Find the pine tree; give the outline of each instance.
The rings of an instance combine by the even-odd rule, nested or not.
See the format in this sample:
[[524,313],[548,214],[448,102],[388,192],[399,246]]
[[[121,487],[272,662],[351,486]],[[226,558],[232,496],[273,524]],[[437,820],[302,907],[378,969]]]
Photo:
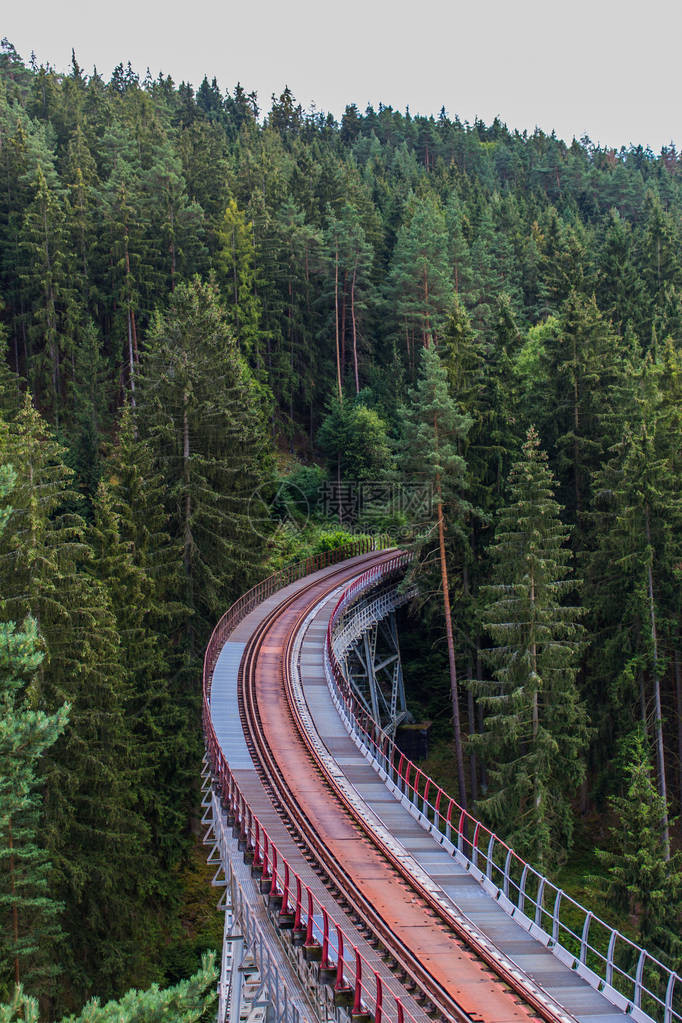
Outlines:
[[401,463],[405,481],[410,485],[420,484],[430,492],[428,521],[420,523],[422,531],[417,541],[420,563],[428,558],[430,543],[437,532],[441,587],[447,644],[454,737],[460,804],[466,808],[467,797],[460,715],[460,700],[456,665],[449,576],[446,551],[445,533],[465,548],[467,544],[466,520],[474,510],[466,497],[467,481],[466,463],[458,452],[458,445],[463,442],[471,425],[471,419],[461,413],[448,392],[446,371],[436,351],[431,348],[424,348],[421,357],[420,374],[415,389],[410,393],[411,403],[403,412],[404,426]]
[[645,733],[639,728],[623,745],[624,794],[610,797],[609,802],[614,822],[611,828],[611,849],[597,851],[598,859],[608,871],[608,897],[619,910],[637,921],[638,939],[651,954],[660,956],[676,970],[682,963],[682,854],[678,850],[669,860],[661,853],[660,822],[667,814],[667,809],[653,780]]
[[240,592],[247,588],[261,559],[261,538],[249,519],[249,501],[265,477],[267,448],[263,435],[262,406],[255,383],[226,324],[214,283],[204,284],[197,278],[176,288],[167,313],[157,315],[148,344],[141,391],[140,420],[143,436],[148,437],[167,487],[171,534],[181,544],[184,575],[182,600],[193,613],[186,624],[191,649],[197,656],[203,648],[208,627]]
[[[169,988],[160,989],[156,983],[147,990],[130,990],[118,1000],[102,1004],[98,998],[89,1001],[79,1014],[66,1016],[61,1023],[195,1023],[199,1020],[208,1019],[216,999],[215,989],[217,976],[214,953],[203,955],[200,969],[190,977]],[[14,992],[10,1002],[0,1006],[0,1023],[39,1023],[38,1000],[27,995],[20,985]]]
[[571,798],[584,776],[583,752],[587,741],[586,717],[575,682],[582,639],[581,609],[563,602],[577,584],[570,578],[568,530],[561,522],[560,508],[553,496],[554,482],[536,432],[532,427],[523,448],[523,458],[513,464],[509,477],[509,501],[499,513],[492,552],[494,582],[484,590],[489,601],[484,613],[484,624],[496,645],[484,654],[493,669],[494,682],[474,683],[486,712],[485,732],[471,740],[485,758],[491,780],[490,791],[479,803],[480,809],[501,836],[542,870],[555,863],[570,846],[572,833]]
[[[39,841],[43,753],[56,742],[66,723],[69,709],[66,704],[52,715],[33,709],[24,696],[25,687],[44,659],[35,622],[29,617],[20,630],[13,621],[0,621],[0,918],[4,922],[0,932],[0,991],[9,991],[11,983],[24,985],[37,992],[55,970],[54,946],[61,937],[57,916],[61,908],[52,896],[48,879],[50,863]],[[0,465],[0,501],[14,486],[15,474],[9,465]],[[4,531],[12,509],[0,506],[0,534]],[[4,604],[0,600],[0,613],[4,617]]]

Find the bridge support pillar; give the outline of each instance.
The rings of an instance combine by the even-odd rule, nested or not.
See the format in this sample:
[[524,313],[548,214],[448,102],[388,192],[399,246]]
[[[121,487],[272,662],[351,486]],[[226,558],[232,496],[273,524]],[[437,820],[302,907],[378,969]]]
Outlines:
[[344,671],[361,703],[374,719],[381,722],[382,726],[390,735],[394,735],[399,725],[408,718],[395,612],[391,610],[378,621],[374,621],[361,631],[346,649],[343,660]]

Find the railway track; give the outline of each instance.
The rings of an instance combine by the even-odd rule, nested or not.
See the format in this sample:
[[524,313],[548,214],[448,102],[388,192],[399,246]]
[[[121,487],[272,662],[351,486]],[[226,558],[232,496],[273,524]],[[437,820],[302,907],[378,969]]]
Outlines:
[[378,947],[402,984],[412,991],[430,1015],[459,1021],[482,1021],[543,1019],[548,1023],[567,1023],[573,1018],[521,975],[490,943],[484,945],[422,885],[380,838],[326,769],[302,720],[292,688],[291,663],[294,640],[312,607],[320,603],[369,565],[390,560],[391,554],[374,554],[350,568],[342,566],[322,579],[313,579],[281,602],[262,620],[247,644],[240,668],[240,710],[245,736],[262,781],[294,840],[336,899]]

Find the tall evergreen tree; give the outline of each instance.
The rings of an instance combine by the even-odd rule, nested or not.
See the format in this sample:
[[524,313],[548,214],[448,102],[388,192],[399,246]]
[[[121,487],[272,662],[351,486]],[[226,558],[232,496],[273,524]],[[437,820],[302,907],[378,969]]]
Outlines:
[[451,304],[453,288],[448,252],[448,242],[444,215],[439,205],[430,197],[424,200],[414,199],[410,218],[399,229],[389,280],[390,293],[398,319],[398,343],[405,343],[408,364],[414,369],[418,362],[417,352],[420,347],[427,347],[432,343],[438,345]]
[[167,487],[171,535],[182,544],[184,579],[182,600],[193,613],[186,624],[192,653],[198,655],[203,647],[208,626],[250,582],[260,562],[262,538],[249,519],[249,500],[265,477],[268,451],[263,432],[263,411],[258,389],[226,324],[215,283],[204,284],[197,278],[176,288],[167,313],[157,315],[149,338],[141,392],[140,422],[143,435],[149,438]]
[[[649,361],[642,372],[635,419],[596,478],[598,538],[590,564],[590,585],[594,590],[593,602],[595,622],[604,632],[607,654],[618,656],[612,668],[613,676],[636,674],[639,681],[642,717],[646,720],[649,699],[653,704],[653,727],[658,785],[663,807],[668,807],[667,778],[663,722],[662,683],[666,674],[665,635],[679,636],[680,584],[676,569],[680,556],[680,526],[682,507],[675,481],[670,440],[680,433],[667,431],[675,424],[664,414],[657,383],[658,369]],[[661,821],[664,856],[671,855],[667,811]],[[610,608],[607,601],[617,595],[617,608]]]
[[128,692],[120,655],[116,624],[104,584],[84,570],[92,555],[82,517],[68,509],[79,502],[72,488],[73,472],[64,465],[63,452],[28,398],[3,441],[1,456],[18,467],[10,528],[0,540],[0,582],[7,612],[16,620],[32,615],[46,652],[45,660],[27,686],[27,700],[48,714],[55,714],[67,699],[71,708],[68,724],[58,742],[45,754],[44,775],[43,834],[52,865],[51,890],[64,904],[60,922],[68,938],[59,962],[69,979],[69,999],[82,999],[95,988],[106,993],[136,976],[154,930],[152,914],[142,912],[150,869],[148,831],[135,806],[136,769],[131,753],[131,733],[125,714]]
[[682,854],[678,850],[670,860],[661,854],[660,823],[668,812],[653,780],[646,739],[642,729],[637,729],[626,742],[621,756],[625,783],[623,793],[608,799],[614,823],[611,828],[611,849],[597,851],[598,859],[608,871],[608,897],[620,911],[637,920],[638,939],[649,952],[660,956],[675,969],[679,970],[682,959]]
[[219,246],[215,262],[224,291],[226,318],[243,355],[252,360],[263,374],[263,355],[259,349],[261,308],[256,292],[255,252],[252,230],[253,226],[238,207],[233,198],[227,206],[218,231]]
[[49,182],[42,167],[36,169],[34,198],[24,214],[20,244],[25,256],[21,275],[33,307],[33,315],[27,333],[32,345],[32,360],[29,373],[32,385],[52,411],[58,425],[65,394],[64,356],[70,353],[70,341],[65,326],[66,307],[69,301],[66,264],[65,223],[62,199],[57,190],[56,181]]
[[471,419],[462,413],[448,392],[447,374],[434,348],[424,348],[421,356],[420,373],[416,386],[410,395],[411,403],[404,411],[404,426],[401,463],[405,480],[409,485],[420,484],[429,492],[427,519],[420,524],[422,531],[417,542],[420,563],[428,558],[434,532],[438,539],[438,559],[448,655],[451,700],[460,803],[466,808],[467,794],[460,712],[459,684],[457,675],[451,597],[445,535],[446,531],[463,546],[467,545],[466,521],[473,510],[467,498],[466,463],[458,452],[458,446],[464,440],[471,425]]
[[[33,709],[23,692],[43,660],[35,620],[28,618],[20,630],[13,621],[0,621],[0,917],[4,920],[0,935],[0,991],[8,992],[12,985],[23,983],[27,989],[39,993],[46,982],[50,982],[56,966],[55,946],[61,936],[57,915],[61,908],[52,896],[49,884],[50,863],[39,839],[43,754],[56,742],[66,723],[69,709],[66,704],[53,714]],[[0,465],[0,501],[14,486],[15,474],[9,465]],[[12,509],[0,506],[0,534],[4,530]],[[0,601],[0,614],[4,620],[4,602]]]
[[626,354],[620,341],[600,313],[594,300],[587,300],[573,289],[562,308],[558,333],[549,332],[545,338],[541,357],[549,391],[542,422],[542,431],[550,449],[557,451],[557,472],[564,504],[572,521],[580,523],[580,516],[590,507],[592,474],[603,464],[608,448],[617,440],[627,413],[627,390],[625,383]]
[[157,858],[167,869],[177,864],[186,848],[192,804],[192,782],[194,777],[197,732],[181,639],[186,615],[192,612],[177,599],[182,587],[181,543],[171,541],[165,503],[165,486],[148,444],[137,436],[134,416],[128,407],[121,417],[117,442],[105,468],[105,482],[97,505],[93,541],[96,574],[108,582],[121,641],[121,651],[129,686],[128,712],[140,758],[140,783],[136,789],[138,805],[151,830],[152,843]]
[[582,636],[580,607],[565,605],[565,598],[577,585],[569,576],[568,530],[561,522],[559,506],[553,496],[554,482],[535,429],[530,428],[521,459],[513,464],[509,478],[509,501],[499,513],[492,553],[494,583],[485,588],[489,601],[484,613],[486,627],[496,645],[484,654],[494,671],[494,681],[475,684],[486,712],[484,733],[471,740],[485,758],[490,778],[490,791],[478,803],[484,815],[505,839],[542,869],[554,864],[570,847],[572,832],[571,799],[584,776],[583,754],[587,740],[586,714],[578,695],[576,680]]

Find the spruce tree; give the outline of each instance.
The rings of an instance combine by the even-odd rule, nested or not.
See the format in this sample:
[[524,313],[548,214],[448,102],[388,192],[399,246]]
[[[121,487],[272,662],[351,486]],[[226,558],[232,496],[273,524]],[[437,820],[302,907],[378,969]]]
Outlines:
[[[60,908],[51,891],[49,881],[50,863],[40,840],[40,822],[43,753],[56,742],[66,723],[69,709],[65,703],[54,715],[32,708],[23,692],[44,658],[34,619],[28,618],[20,629],[13,621],[0,620],[0,920],[0,991],[8,992],[12,985],[24,984],[27,989],[39,993],[55,972],[55,946],[61,936],[58,920]],[[11,491],[16,477],[10,466],[0,464],[0,501]],[[0,506],[0,533],[4,531],[12,509]],[[0,617],[5,618],[4,602],[0,601]]]
[[628,391],[625,380],[626,356],[622,343],[601,314],[593,298],[588,301],[573,288],[562,307],[558,332],[546,334],[540,362],[545,372],[548,391],[541,428],[550,450],[556,450],[556,470],[562,497],[570,519],[581,524],[581,516],[591,505],[593,473],[603,464],[607,450],[618,439],[627,411]]
[[389,279],[389,291],[398,318],[397,341],[401,347],[404,343],[408,364],[414,371],[419,362],[417,349],[439,343],[450,308],[453,288],[448,252],[448,240],[443,212],[438,202],[430,197],[424,199],[413,199],[411,215],[402,225],[398,233]]
[[461,548],[468,545],[467,520],[474,510],[466,497],[467,485],[466,463],[458,451],[471,425],[471,419],[462,413],[448,391],[446,371],[435,349],[424,348],[421,355],[420,374],[415,388],[410,392],[411,404],[403,410],[404,427],[401,446],[402,452],[401,465],[405,482],[410,486],[423,486],[426,509],[426,517],[419,523],[420,531],[417,541],[418,567],[428,560],[435,533],[438,545],[438,561],[448,655],[451,701],[460,804],[466,808],[467,796],[460,712],[459,684],[457,674],[448,563],[445,534]]
[[256,293],[256,273],[254,267],[255,252],[253,238],[253,226],[238,207],[233,198],[227,206],[218,231],[219,248],[216,254],[216,264],[224,290],[226,318],[243,354],[251,360],[262,372],[264,355],[259,350],[261,308]]
[[149,440],[166,483],[171,536],[182,545],[183,583],[181,598],[192,613],[187,622],[187,633],[194,655],[202,652],[208,627],[251,581],[260,563],[262,538],[249,517],[249,501],[265,478],[268,451],[263,432],[263,406],[258,389],[226,324],[214,282],[205,284],[197,278],[176,287],[167,313],[157,315],[150,335],[141,388],[140,430]]
[[678,850],[669,860],[661,853],[660,822],[668,812],[653,780],[648,745],[641,727],[623,743],[622,762],[624,785],[622,794],[610,797],[609,802],[613,820],[610,849],[597,851],[598,860],[608,871],[608,896],[618,910],[637,920],[638,939],[650,953],[661,956],[666,963],[679,970],[682,960],[682,853]]
[[484,656],[493,669],[494,681],[474,683],[486,713],[484,733],[471,740],[486,760],[490,778],[490,792],[478,803],[483,814],[500,835],[542,870],[556,863],[570,846],[573,826],[570,800],[584,776],[583,754],[587,739],[586,713],[577,693],[576,678],[582,641],[581,608],[565,605],[565,598],[577,585],[570,577],[570,553],[566,546],[569,530],[561,523],[561,508],[554,499],[554,481],[534,428],[529,429],[522,458],[513,464],[508,481],[508,502],[499,513],[492,553],[494,582],[483,590],[488,600],[483,621],[495,644]]
[[[634,723],[638,697],[641,703],[641,717],[646,721],[651,703],[658,786],[663,808],[668,804],[662,689],[667,671],[666,640],[671,637],[674,648],[679,649],[681,592],[679,572],[682,507],[675,480],[680,448],[679,417],[663,399],[658,382],[662,369],[648,359],[640,373],[635,418],[613,450],[609,461],[595,478],[597,536],[595,549],[589,560],[589,581],[592,594],[594,625],[604,635],[604,651],[611,664],[611,677],[618,685],[635,675],[640,687],[624,710],[630,714],[630,729]],[[667,811],[660,821],[664,856],[671,855]],[[623,708],[617,707],[621,721]]]
[[32,344],[33,357],[29,369],[31,384],[51,411],[57,426],[62,412],[65,390],[65,375],[64,358],[70,351],[71,345],[65,320],[66,306],[70,298],[66,264],[65,219],[62,199],[56,181],[48,179],[40,164],[35,171],[34,196],[24,215],[20,242],[24,258],[20,273],[35,310],[27,332]]
[[[148,444],[137,436],[134,417],[129,407],[122,413],[116,445],[107,463],[96,507],[92,540],[95,556],[94,571],[108,583],[121,642],[121,654],[129,686],[128,711],[135,743],[140,755],[140,782],[136,789],[139,808],[150,828],[154,853],[166,871],[176,864],[186,849],[198,739],[193,700],[181,642],[186,615],[192,612],[178,600],[182,585],[181,543],[170,541],[168,515],[164,507],[165,487]],[[157,884],[168,884],[168,877],[158,876]]]
[[203,244],[203,212],[200,206],[188,196],[181,162],[169,138],[154,139],[145,162],[150,166],[143,171],[142,182],[146,193],[143,208],[147,231],[159,242],[149,246],[150,260],[160,284],[154,291],[174,290],[178,280],[204,268],[206,261],[206,251]]
[[646,341],[645,326],[648,311],[643,280],[638,272],[634,261],[632,231],[630,224],[620,216],[616,209],[612,208],[598,257],[596,295],[599,306],[622,335],[627,326],[631,326],[639,337]]
[[10,528],[0,540],[0,583],[8,614],[18,620],[32,615],[47,656],[25,690],[32,705],[52,715],[68,700],[71,707],[69,722],[61,737],[45,755],[44,774],[43,835],[52,864],[51,890],[64,905],[60,921],[67,938],[61,950],[60,964],[69,977],[70,996],[82,999],[94,988],[107,994],[136,975],[154,931],[153,918],[142,910],[150,872],[148,830],[137,809],[134,787],[137,777],[133,756],[130,725],[125,716],[128,689],[120,654],[120,641],[105,584],[85,571],[92,556],[83,519],[70,509],[79,503],[72,486],[73,474],[64,464],[63,452],[28,397],[3,443],[2,456],[18,467]]

